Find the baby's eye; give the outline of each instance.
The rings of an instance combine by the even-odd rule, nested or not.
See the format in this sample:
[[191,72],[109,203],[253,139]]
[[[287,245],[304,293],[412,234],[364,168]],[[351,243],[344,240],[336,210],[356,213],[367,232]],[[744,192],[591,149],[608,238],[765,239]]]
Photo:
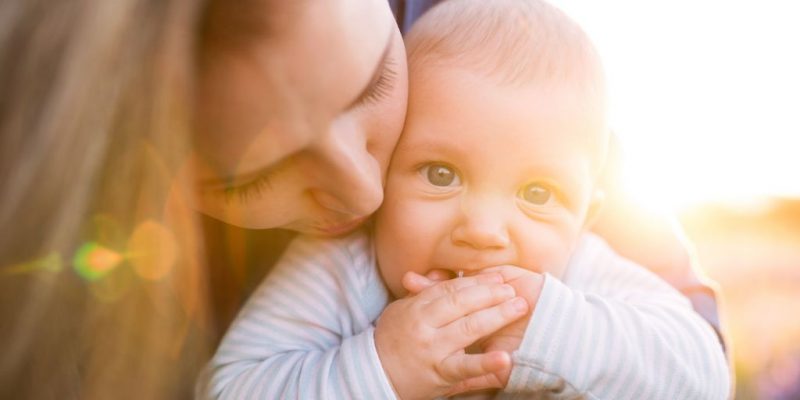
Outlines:
[[537,205],[546,205],[552,196],[551,190],[547,187],[541,184],[534,183],[528,185],[524,187],[520,195],[524,200],[532,204]]
[[421,172],[428,182],[435,186],[444,187],[457,186],[461,184],[460,179],[458,175],[453,168],[443,164],[429,164],[421,168]]

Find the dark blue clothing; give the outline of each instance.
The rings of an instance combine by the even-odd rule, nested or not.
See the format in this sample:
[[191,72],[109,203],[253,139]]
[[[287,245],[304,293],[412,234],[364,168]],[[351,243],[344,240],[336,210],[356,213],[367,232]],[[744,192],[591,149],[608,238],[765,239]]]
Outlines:
[[389,0],[390,6],[394,14],[401,32],[404,34],[409,30],[414,21],[426,11],[433,6],[443,0]]

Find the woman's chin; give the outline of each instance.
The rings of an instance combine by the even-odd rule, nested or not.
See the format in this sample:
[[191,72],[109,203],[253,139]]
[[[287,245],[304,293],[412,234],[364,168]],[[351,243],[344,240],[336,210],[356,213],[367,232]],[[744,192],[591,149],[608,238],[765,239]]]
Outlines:
[[322,237],[338,237],[352,232],[361,226],[367,219],[367,217],[359,217],[345,222],[327,223],[321,223],[308,226],[299,231],[306,234]]

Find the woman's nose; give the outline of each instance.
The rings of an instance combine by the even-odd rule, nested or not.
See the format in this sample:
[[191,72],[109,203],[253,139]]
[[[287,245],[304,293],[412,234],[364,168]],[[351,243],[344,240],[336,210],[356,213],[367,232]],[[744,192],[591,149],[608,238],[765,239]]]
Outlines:
[[383,199],[383,192],[381,167],[376,159],[369,153],[364,135],[359,133],[356,127],[350,126],[345,122],[335,123],[330,133],[320,143],[318,155],[324,160],[319,167],[327,169],[320,172],[320,181],[317,186],[311,190],[313,197],[323,207],[341,213],[359,217],[371,214],[379,207]]
[[465,246],[480,250],[498,250],[507,248],[510,244],[504,209],[500,203],[486,198],[470,200],[464,204],[460,221],[456,225],[451,233],[451,241],[458,246]]

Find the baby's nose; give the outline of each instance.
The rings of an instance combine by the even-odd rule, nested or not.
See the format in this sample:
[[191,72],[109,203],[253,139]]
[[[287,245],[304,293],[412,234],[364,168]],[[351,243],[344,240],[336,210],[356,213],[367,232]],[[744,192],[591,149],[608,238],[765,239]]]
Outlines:
[[454,244],[458,246],[464,246],[479,250],[497,250],[507,248],[511,242],[506,228],[502,220],[491,218],[482,218],[478,216],[465,217],[463,222],[453,229],[451,235],[451,239]]

